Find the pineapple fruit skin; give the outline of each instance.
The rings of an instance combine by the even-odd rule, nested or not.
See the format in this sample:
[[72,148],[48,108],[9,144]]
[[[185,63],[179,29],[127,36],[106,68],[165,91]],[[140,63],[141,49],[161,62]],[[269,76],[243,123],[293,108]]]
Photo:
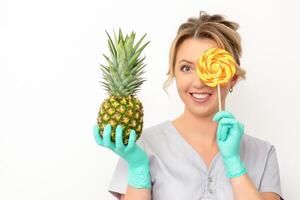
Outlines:
[[110,124],[112,128],[111,131],[111,141],[115,144],[116,133],[116,129],[117,125],[121,125],[123,132],[123,144],[127,145],[128,143],[130,133],[131,129],[134,129],[136,133],[136,140],[138,140],[142,134],[143,124],[143,120],[144,112],[142,104],[138,99],[138,98],[133,95],[119,97],[111,95],[110,94],[109,98],[105,99],[101,105],[98,116],[97,120],[100,131],[100,134],[103,138],[104,128],[106,124]]

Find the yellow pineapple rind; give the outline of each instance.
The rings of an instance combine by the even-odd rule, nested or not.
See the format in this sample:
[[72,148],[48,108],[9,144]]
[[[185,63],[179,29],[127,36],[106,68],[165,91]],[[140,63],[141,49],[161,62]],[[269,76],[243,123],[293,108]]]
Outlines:
[[115,132],[117,125],[121,125],[123,129],[123,142],[125,145],[128,144],[130,129],[134,129],[136,133],[136,140],[138,140],[142,134],[143,122],[143,107],[141,103],[135,96],[131,95],[126,97],[122,97],[110,96],[109,98],[105,99],[100,108],[99,113],[97,120],[100,131],[100,135],[103,136],[104,128],[106,124],[110,124],[112,126],[111,133],[111,141],[115,144]]

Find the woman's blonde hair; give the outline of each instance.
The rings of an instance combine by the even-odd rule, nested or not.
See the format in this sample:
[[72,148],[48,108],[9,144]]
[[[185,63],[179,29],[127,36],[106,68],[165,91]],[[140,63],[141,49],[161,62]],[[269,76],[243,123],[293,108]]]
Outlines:
[[224,16],[218,14],[210,15],[203,11],[200,11],[200,14],[198,18],[192,17],[188,19],[185,23],[181,24],[178,30],[175,38],[172,43],[169,54],[169,69],[167,73],[168,77],[164,83],[163,88],[168,95],[167,89],[171,84],[173,80],[174,76],[174,71],[176,56],[177,51],[180,46],[186,39],[193,38],[200,38],[198,39],[206,38],[214,40],[220,48],[227,50],[233,57],[238,65],[236,72],[236,76],[241,79],[245,79],[246,71],[240,67],[240,58],[242,53],[241,40],[240,36],[236,29],[240,28],[238,23],[226,20]]

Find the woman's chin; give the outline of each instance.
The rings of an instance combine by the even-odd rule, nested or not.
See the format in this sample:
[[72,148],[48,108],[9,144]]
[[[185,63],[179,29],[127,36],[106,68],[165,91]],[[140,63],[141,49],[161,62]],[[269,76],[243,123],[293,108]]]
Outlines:
[[199,118],[206,118],[213,117],[214,115],[218,110],[218,108],[216,107],[200,107],[196,108],[192,107],[194,108],[189,108],[190,113],[195,116]]

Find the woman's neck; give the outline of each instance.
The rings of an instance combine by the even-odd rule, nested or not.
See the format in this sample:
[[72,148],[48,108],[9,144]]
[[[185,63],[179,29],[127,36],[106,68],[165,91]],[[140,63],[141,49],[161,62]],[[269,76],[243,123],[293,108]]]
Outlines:
[[213,121],[212,118],[214,116],[209,116],[201,118],[193,115],[190,112],[186,111],[180,116],[174,120],[174,124],[179,130],[185,136],[190,138],[197,142],[198,142],[204,145],[211,146],[216,145],[216,138],[217,126],[218,126],[217,122]]

